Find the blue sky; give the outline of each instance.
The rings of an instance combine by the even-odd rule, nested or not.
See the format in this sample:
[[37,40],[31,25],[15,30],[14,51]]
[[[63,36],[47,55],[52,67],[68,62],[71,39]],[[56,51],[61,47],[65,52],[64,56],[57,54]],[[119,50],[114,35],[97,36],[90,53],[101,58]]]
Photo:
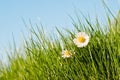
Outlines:
[[[39,21],[44,25],[45,29],[49,30],[50,29],[54,28],[55,26],[62,27],[66,27],[70,29],[72,27],[71,20],[68,15],[75,17],[75,11],[79,11],[79,9],[82,13],[89,14],[94,20],[94,16],[99,15],[97,16],[103,20],[105,19],[103,6],[101,0],[0,0],[0,53],[3,57],[4,56],[3,54],[4,48],[8,48],[9,41],[11,44],[12,42],[12,33],[13,33],[15,40],[18,45],[22,42],[22,32],[27,36],[28,36],[27,31],[24,24],[22,20],[23,17],[27,24],[29,24],[29,19],[31,20],[33,24],[38,23]],[[120,7],[119,3],[120,1],[116,0],[105,0],[107,4],[115,14],[116,14]]]

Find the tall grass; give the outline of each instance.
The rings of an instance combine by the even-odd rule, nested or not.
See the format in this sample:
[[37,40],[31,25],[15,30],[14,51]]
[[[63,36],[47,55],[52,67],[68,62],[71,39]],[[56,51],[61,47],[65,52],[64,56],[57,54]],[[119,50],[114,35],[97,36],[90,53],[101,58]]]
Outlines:
[[[21,53],[25,55],[20,55],[21,51],[17,50],[14,50],[13,55],[10,57],[9,55],[9,66],[0,68],[0,80],[119,80],[120,78],[120,34],[120,30],[119,13],[118,16],[114,17],[114,21],[113,19],[112,21],[108,15],[107,18],[108,24],[105,26],[101,25],[97,18],[95,23],[91,22],[85,16],[84,18],[86,22],[81,22],[81,21],[78,16],[78,22],[74,21],[74,19],[72,19],[74,27],[74,31],[69,31],[71,30],[66,29],[65,33],[62,32],[64,31],[57,28],[56,27],[57,32],[56,34],[52,35],[45,33],[45,32],[42,26],[37,26],[37,31],[32,27],[31,26],[30,33],[31,31],[31,36],[29,39],[25,39],[24,44],[24,45],[20,47],[24,47],[24,50]],[[79,32],[85,32],[90,36],[90,40],[89,44],[85,47],[83,48],[79,48],[74,44],[73,39],[75,38],[75,34]],[[71,51],[72,55],[72,57],[68,58],[62,58],[61,55],[63,49],[66,49]],[[56,35],[58,32],[59,36],[59,37]]]

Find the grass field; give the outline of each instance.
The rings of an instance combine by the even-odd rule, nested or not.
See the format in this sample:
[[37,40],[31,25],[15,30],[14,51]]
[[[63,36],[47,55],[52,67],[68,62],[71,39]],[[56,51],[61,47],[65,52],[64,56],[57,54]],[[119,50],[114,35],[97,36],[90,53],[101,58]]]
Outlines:
[[0,72],[0,80],[119,80],[120,78],[120,25],[119,18],[120,20],[120,15],[119,13],[116,17],[111,14],[112,15],[112,19],[107,15],[106,14],[107,21],[106,25],[104,25],[100,24],[97,18],[95,22],[89,22],[91,21],[87,18],[83,16],[85,21],[85,22],[81,21],[78,16],[77,19],[79,21],[73,21],[75,20],[71,18],[73,22],[72,22],[74,26],[74,30],[71,31],[67,29],[63,30],[61,30],[58,28],[56,28],[57,33],[53,35],[47,34],[44,30],[42,25],[40,26],[36,26],[37,30],[37,31],[32,27],[30,28],[31,36],[29,39],[25,39],[24,41],[24,45],[22,46],[23,50],[17,50],[15,47],[14,50],[11,54],[11,56],[8,56],[9,60],[9,64],[10,65],[1,67]]

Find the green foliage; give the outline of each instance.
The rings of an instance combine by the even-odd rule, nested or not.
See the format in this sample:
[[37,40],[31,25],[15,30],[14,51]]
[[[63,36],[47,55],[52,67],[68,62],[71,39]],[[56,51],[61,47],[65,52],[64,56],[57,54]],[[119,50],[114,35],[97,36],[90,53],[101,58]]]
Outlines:
[[[94,24],[89,21],[85,16],[84,18],[86,22],[87,23],[82,23],[78,17],[78,23],[76,23],[73,19],[73,24],[75,28],[74,32],[69,30],[66,30],[66,34],[62,33],[62,31],[57,28],[56,29],[60,37],[56,36],[56,34],[52,35],[46,34],[43,28],[41,29],[37,27],[38,32],[37,30],[36,32],[33,28],[30,29],[31,33],[31,37],[27,41],[25,38],[25,43],[23,47],[24,47],[24,56],[21,56],[19,52],[21,52],[19,50],[15,50],[13,56],[9,58],[10,63],[9,66],[1,68],[0,80],[119,80],[120,78],[120,31],[120,24],[118,18],[114,17],[114,19],[112,22],[109,16],[107,16],[108,21],[108,25],[106,26],[100,25],[100,24],[97,18]],[[74,44],[73,40],[75,37],[75,33],[80,32],[86,32],[86,33],[90,35],[90,40],[89,44],[85,47],[83,48],[79,48]],[[72,57],[68,58],[62,58],[61,56],[62,50],[63,48],[71,51],[72,55]]]

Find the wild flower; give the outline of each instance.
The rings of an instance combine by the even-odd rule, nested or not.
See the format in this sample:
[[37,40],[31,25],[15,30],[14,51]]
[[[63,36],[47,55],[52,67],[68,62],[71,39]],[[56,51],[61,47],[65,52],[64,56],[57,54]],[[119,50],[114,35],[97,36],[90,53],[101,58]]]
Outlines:
[[72,56],[71,52],[67,50],[63,50],[62,53],[62,57],[64,58],[68,58]]
[[84,32],[80,32],[75,35],[77,37],[73,39],[73,40],[76,46],[77,44],[77,47],[84,47],[88,45],[90,37],[88,36],[89,35]]

